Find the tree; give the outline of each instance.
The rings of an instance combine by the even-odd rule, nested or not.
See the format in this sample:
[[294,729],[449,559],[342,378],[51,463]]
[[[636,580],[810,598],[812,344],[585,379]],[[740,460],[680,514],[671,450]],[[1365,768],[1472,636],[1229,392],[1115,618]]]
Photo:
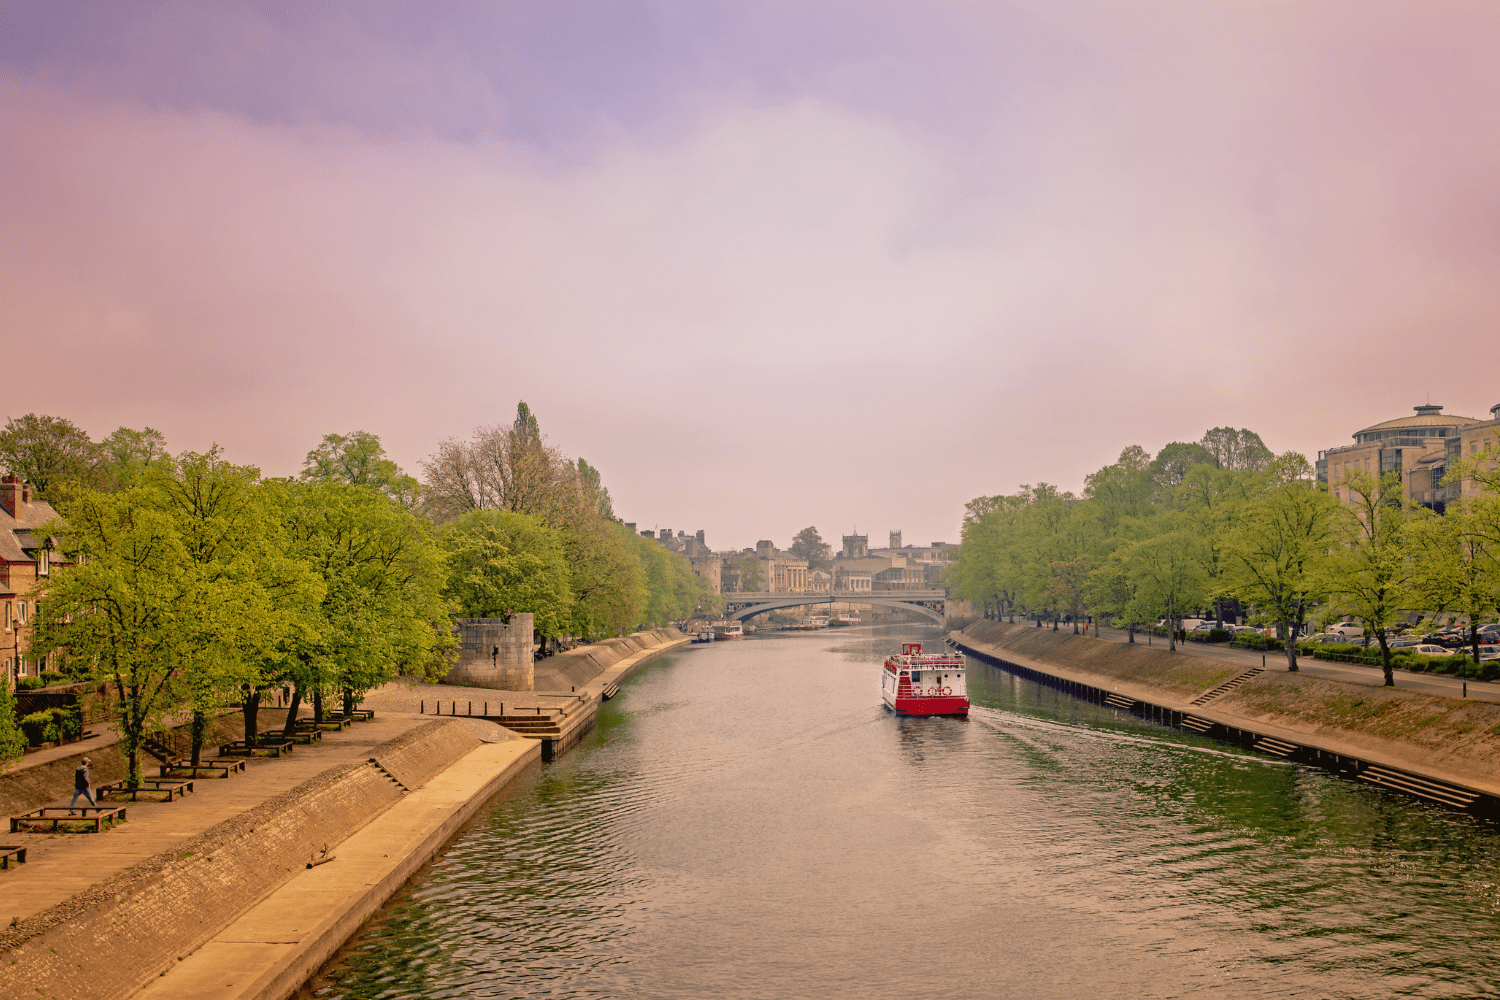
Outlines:
[[0,773],[13,761],[22,758],[28,741],[20,727],[15,699],[9,683],[0,679]]
[[310,694],[316,717],[321,718],[323,694],[341,690],[347,711],[364,692],[404,672],[434,679],[445,670],[456,641],[442,591],[447,581],[441,552],[428,522],[373,488],[334,482],[284,484],[283,519],[288,539],[288,555],[310,568],[324,583],[323,599],[302,629],[294,629],[280,650],[287,678],[295,684],[287,726],[292,728],[300,702]]
[[1135,592],[1137,607],[1160,615],[1166,619],[1169,635],[1169,651],[1176,651],[1176,634],[1184,612],[1200,605],[1204,598],[1206,580],[1201,556],[1196,550],[1200,541],[1190,529],[1179,527],[1131,544],[1121,555]]
[[139,752],[145,733],[164,724],[167,714],[181,703],[180,679],[188,637],[196,627],[188,597],[201,585],[171,516],[160,509],[159,498],[148,488],[138,487],[112,495],[83,487],[61,501],[65,521],[44,527],[45,532],[62,537],[64,550],[78,557],[76,566],[50,580],[32,644],[39,653],[64,652],[72,662],[93,663],[97,674],[115,688],[122,745],[129,763],[128,780],[135,787],[141,778]]
[[1333,518],[1336,505],[1331,495],[1312,482],[1304,459],[1298,464],[1289,459],[1280,462],[1281,475],[1267,475],[1256,494],[1240,510],[1228,550],[1232,589],[1278,623],[1289,671],[1297,671],[1296,637],[1311,606],[1327,592],[1326,564],[1333,541]]
[[447,556],[447,592],[462,617],[499,617],[512,610],[532,613],[538,636],[557,636],[573,623],[573,604],[568,569],[561,535],[532,516],[491,510],[471,512],[443,527],[439,537]]
[[1174,442],[1163,447],[1149,467],[1150,476],[1162,489],[1174,489],[1181,484],[1189,469],[1196,465],[1217,465],[1216,458],[1202,444]]
[[1408,513],[1403,507],[1399,474],[1392,472],[1376,477],[1359,470],[1346,480],[1350,503],[1337,505],[1334,526],[1337,543],[1332,549],[1327,568],[1330,595],[1338,612],[1360,620],[1379,643],[1385,686],[1395,686],[1389,643],[1391,628],[1413,602],[1414,550],[1407,542]]
[[831,568],[831,547],[822,540],[816,527],[810,526],[801,530],[794,538],[788,550],[795,557],[807,561],[810,568]]
[[91,483],[95,477],[100,451],[85,431],[63,418],[32,413],[8,420],[0,436],[0,467],[30,483],[37,497],[52,500],[57,488],[69,482]]
[[1052,562],[1049,566],[1050,573],[1047,590],[1049,603],[1066,609],[1073,623],[1073,632],[1079,634],[1079,620],[1083,615],[1090,578],[1095,567],[1092,561],[1085,556],[1070,560]]
[[146,470],[169,460],[166,440],[162,433],[149,427],[137,430],[121,426],[98,444],[98,449],[101,454],[101,476],[103,489],[120,490],[139,483]]
[[326,434],[318,447],[307,453],[301,478],[313,482],[337,482],[376,489],[406,507],[414,506],[420,490],[420,484],[402,471],[396,463],[387,457],[378,436],[364,431],[354,431],[346,435]]
[[1414,511],[1406,532],[1413,550],[1415,603],[1435,616],[1450,611],[1463,615],[1467,622],[1470,652],[1477,662],[1479,653],[1478,626],[1500,616],[1500,532],[1496,532],[1497,497],[1482,494],[1465,497],[1449,505],[1444,517],[1431,516],[1424,510]]
[[1206,432],[1200,443],[1212,457],[1216,468],[1234,471],[1260,471],[1267,467],[1274,457],[1272,452],[1264,444],[1259,435],[1247,429],[1236,430],[1228,426],[1214,428]]

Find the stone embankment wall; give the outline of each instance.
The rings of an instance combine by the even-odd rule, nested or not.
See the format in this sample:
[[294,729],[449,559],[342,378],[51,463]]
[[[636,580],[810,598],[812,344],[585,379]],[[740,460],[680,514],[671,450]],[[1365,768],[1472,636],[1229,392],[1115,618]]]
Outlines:
[[441,682],[445,684],[516,691],[530,691],[534,689],[534,617],[532,613],[519,613],[511,616],[509,624],[502,618],[457,619],[461,640],[460,654],[457,662]]
[[683,639],[685,634],[674,628],[662,630],[651,630],[587,645],[554,656],[541,662],[536,669],[535,691],[568,692],[587,683],[624,658]]
[[107,880],[97,886],[0,933],[0,997],[45,995],[87,1000],[124,997],[161,974],[305,865],[314,851],[338,845],[400,799],[481,743],[461,722],[444,720],[423,725],[371,750],[368,763],[340,766]]
[[[1500,792],[1500,703],[1442,696],[1400,687],[1404,673],[1397,671],[1397,688],[1388,688],[1286,671],[1284,657],[1268,656],[1264,670],[1232,690],[1194,707],[1189,702],[1224,681],[1261,665],[1247,658],[1245,663],[1195,656],[1189,649],[1173,654],[1162,646],[1133,645],[1026,626],[982,621],[961,632],[962,642],[981,652],[1065,679],[1082,680],[1141,700],[1185,711],[1224,724],[1271,733],[1334,752],[1373,759],[1495,794]],[[1380,668],[1369,667],[1372,682]]]

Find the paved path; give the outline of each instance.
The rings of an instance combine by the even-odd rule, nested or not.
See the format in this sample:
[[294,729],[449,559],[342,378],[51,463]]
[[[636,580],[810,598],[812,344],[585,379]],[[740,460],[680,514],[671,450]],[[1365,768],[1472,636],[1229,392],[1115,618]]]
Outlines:
[[[0,833],[4,843],[28,846],[28,863],[0,873],[0,921],[29,917],[122,870],[201,833],[223,821],[288,790],[343,761],[364,759],[372,748],[432,719],[409,713],[378,712],[375,719],[342,731],[326,733],[321,741],[308,746],[297,746],[290,756],[277,759],[257,758],[250,761],[245,772],[224,779],[204,778],[195,781],[195,792],[170,803],[149,802],[127,803],[129,821],[101,834]],[[64,748],[75,754],[84,744],[72,744]],[[52,804],[67,806],[66,797]]]
[[[1308,657],[1298,656],[1299,671],[1311,676],[1370,686],[1381,686],[1385,682],[1381,667],[1318,660]],[[1285,655],[1279,652],[1261,653],[1218,644],[1189,643],[1185,646],[1193,655],[1227,660],[1243,665],[1245,669],[1265,663],[1268,668],[1286,670]],[[1395,673],[1396,687],[1456,698],[1464,697],[1464,680],[1441,675],[1419,674],[1397,669]],[[1474,700],[1500,702],[1500,684],[1470,680],[1467,686],[1467,697]],[[1128,642],[1128,632],[1100,626],[1099,638],[1107,641]],[[1160,637],[1151,637],[1151,645],[1166,647],[1167,639]],[[1137,632],[1137,643],[1146,643],[1147,635]]]

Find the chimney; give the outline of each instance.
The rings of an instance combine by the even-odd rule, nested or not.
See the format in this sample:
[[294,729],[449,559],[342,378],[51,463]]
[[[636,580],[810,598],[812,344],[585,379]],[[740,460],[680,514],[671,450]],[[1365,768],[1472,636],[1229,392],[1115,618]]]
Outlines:
[[18,476],[11,474],[0,478],[0,505],[11,517],[19,519],[21,505],[29,501],[29,484],[23,485]]

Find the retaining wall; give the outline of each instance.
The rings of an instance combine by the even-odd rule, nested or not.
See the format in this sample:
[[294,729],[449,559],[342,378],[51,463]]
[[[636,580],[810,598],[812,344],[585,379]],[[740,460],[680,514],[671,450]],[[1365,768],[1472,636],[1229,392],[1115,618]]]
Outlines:
[[535,690],[569,692],[572,688],[584,685],[624,658],[684,638],[685,634],[674,628],[639,632],[625,637],[601,641],[556,655],[543,661],[536,667]]
[[305,865],[313,851],[337,845],[417,787],[482,742],[461,722],[433,721],[372,749],[366,763],[345,762],[290,790],[5,931],[0,936],[0,997],[43,995],[88,1000],[125,997],[168,969]]

